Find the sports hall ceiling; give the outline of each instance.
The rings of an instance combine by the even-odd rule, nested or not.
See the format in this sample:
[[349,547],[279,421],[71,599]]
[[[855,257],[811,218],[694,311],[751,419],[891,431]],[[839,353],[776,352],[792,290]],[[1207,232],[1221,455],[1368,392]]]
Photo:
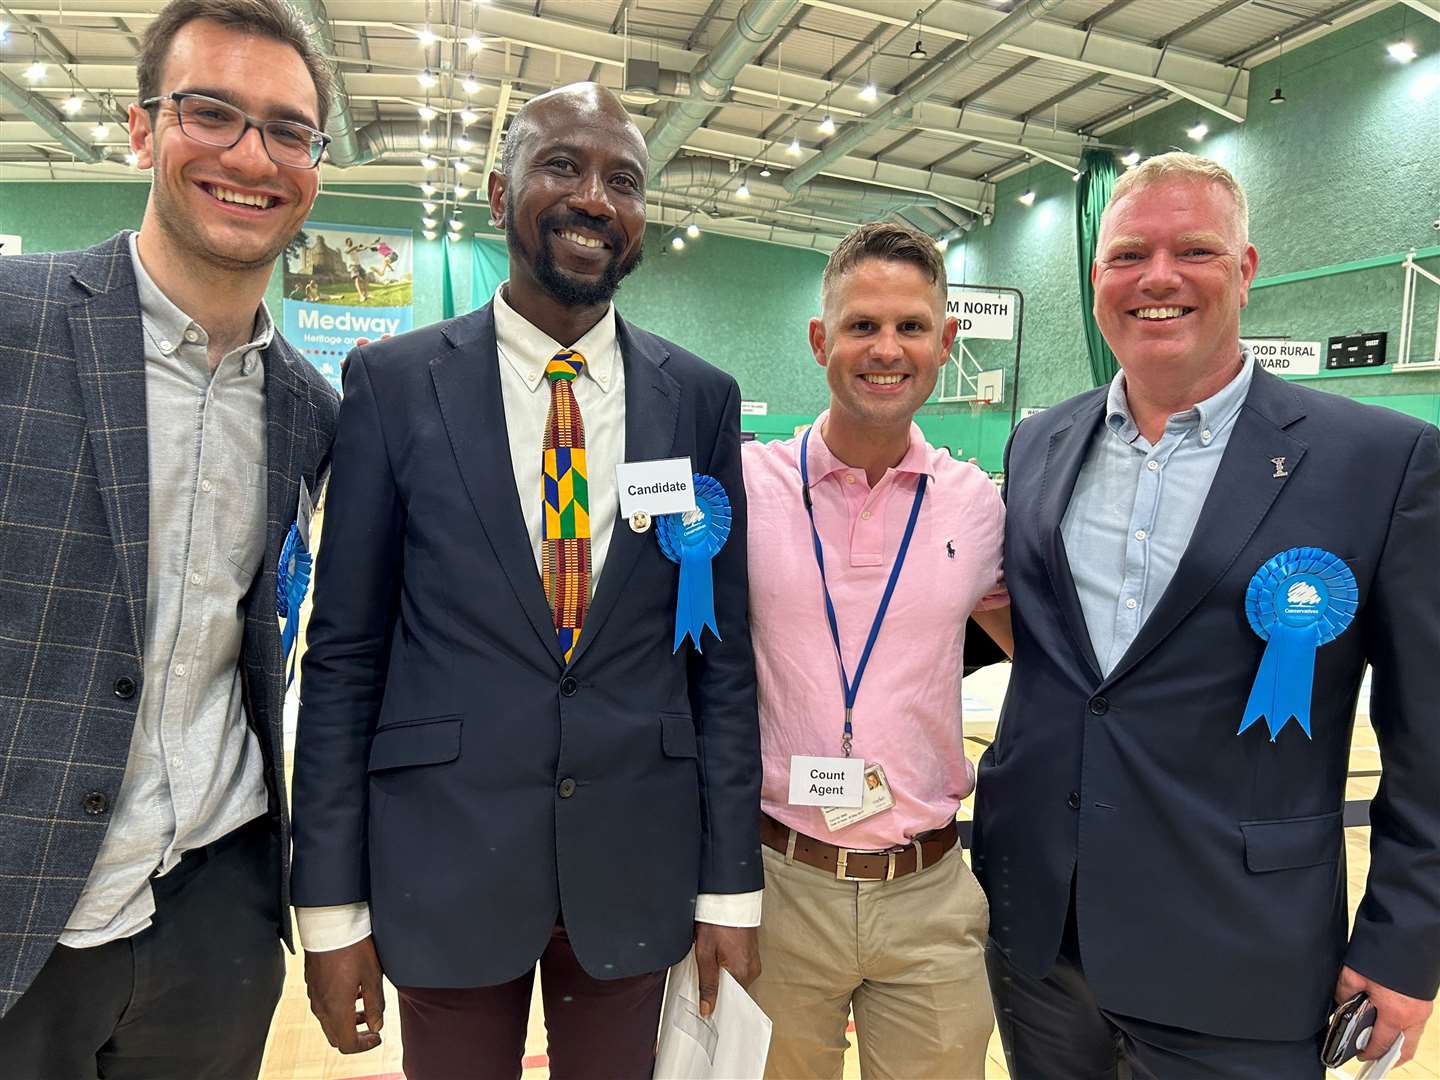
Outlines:
[[[531,97],[557,85],[590,78],[623,91],[651,149],[650,220],[825,249],[856,222],[898,212],[938,238],[967,228],[994,205],[996,181],[1039,161],[1075,170],[1087,145],[1122,146],[1125,126],[1144,113],[1182,99],[1219,121],[1244,121],[1251,69],[1264,59],[1390,6],[1389,0],[464,0],[292,0],[338,65],[345,93],[327,128],[336,139],[322,173],[325,184],[408,185],[417,204],[427,183],[446,201],[472,206],[499,151],[506,119]],[[144,178],[126,163],[125,107],[134,99],[138,36],[165,0],[0,0],[0,180]],[[1403,0],[1423,16],[1440,18],[1440,0]]]

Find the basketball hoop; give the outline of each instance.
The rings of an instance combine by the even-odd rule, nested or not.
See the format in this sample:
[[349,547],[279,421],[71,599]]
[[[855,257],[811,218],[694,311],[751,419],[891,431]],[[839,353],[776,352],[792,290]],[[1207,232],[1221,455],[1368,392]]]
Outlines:
[[978,389],[977,393],[967,399],[971,417],[975,418],[979,416],[983,406],[993,404],[993,391],[989,386]]

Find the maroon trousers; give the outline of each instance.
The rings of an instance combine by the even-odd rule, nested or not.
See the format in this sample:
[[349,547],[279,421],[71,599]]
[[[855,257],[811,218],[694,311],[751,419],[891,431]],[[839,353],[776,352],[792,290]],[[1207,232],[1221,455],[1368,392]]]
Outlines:
[[[582,970],[563,927],[557,925],[539,963],[552,1080],[644,1080],[651,1077],[666,971],[613,980],[597,980]],[[408,1080],[519,1080],[530,1011],[534,971],[505,984],[474,988],[428,988],[398,987],[404,1070]]]

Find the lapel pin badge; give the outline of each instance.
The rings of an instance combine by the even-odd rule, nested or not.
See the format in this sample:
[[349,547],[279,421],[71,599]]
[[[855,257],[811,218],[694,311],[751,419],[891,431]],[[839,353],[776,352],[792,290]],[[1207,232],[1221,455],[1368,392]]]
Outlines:
[[1282,478],[1290,475],[1285,468],[1285,464],[1286,458],[1282,456],[1269,459],[1274,467],[1272,478]]
[[648,531],[651,527],[652,523],[652,519],[650,514],[644,511],[637,511],[629,517],[629,524],[632,531],[638,534],[642,534]]

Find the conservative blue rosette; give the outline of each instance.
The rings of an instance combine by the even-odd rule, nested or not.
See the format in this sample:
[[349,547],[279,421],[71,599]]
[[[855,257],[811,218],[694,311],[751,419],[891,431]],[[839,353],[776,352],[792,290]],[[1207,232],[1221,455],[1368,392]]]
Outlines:
[[692,638],[697,651],[702,651],[701,636],[705,628],[709,628],[717,640],[722,640],[715,618],[711,561],[724,545],[730,533],[732,514],[730,501],[722,485],[714,477],[694,473],[696,509],[683,513],[661,515],[656,518],[657,535],[662,553],[680,567],[673,651],[677,651],[687,635]]
[[294,677],[294,669],[291,659],[298,635],[300,609],[309,586],[313,556],[306,550],[298,523],[291,526],[281,551],[276,577],[276,595],[277,615],[284,623],[282,634],[282,648],[287,675],[286,684],[287,691]]
[[1252,629],[1267,644],[1237,734],[1264,717],[1273,741],[1292,716],[1310,738],[1310,713],[1316,649],[1338,637],[1349,626],[1358,607],[1358,587],[1353,573],[1340,557],[1317,547],[1297,547],[1277,554],[1260,567],[1249,584],[1245,597],[1246,615]]

